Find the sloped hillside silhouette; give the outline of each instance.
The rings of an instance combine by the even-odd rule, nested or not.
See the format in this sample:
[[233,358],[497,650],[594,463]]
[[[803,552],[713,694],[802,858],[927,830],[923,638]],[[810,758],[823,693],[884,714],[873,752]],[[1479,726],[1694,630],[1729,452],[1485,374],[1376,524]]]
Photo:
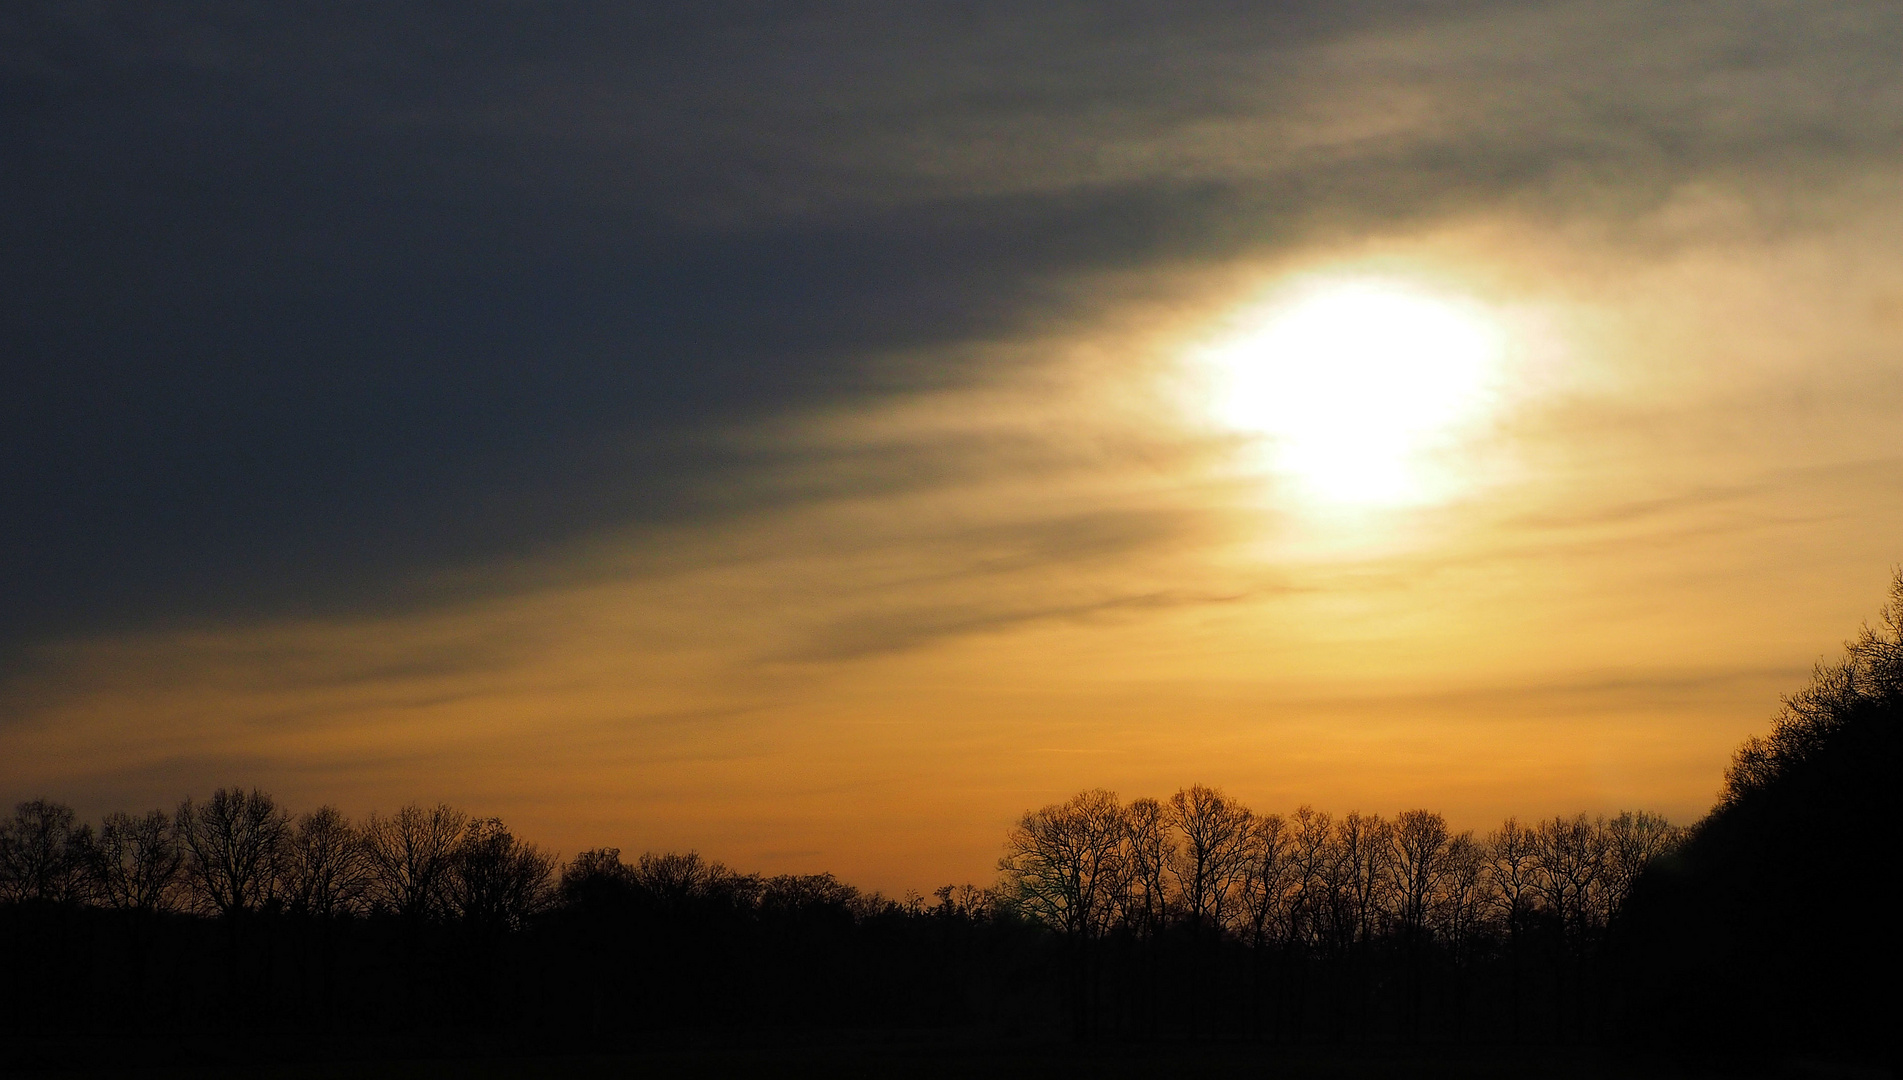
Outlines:
[[1899,732],[1903,730],[1903,572],[1899,572],[1877,627],[1865,627],[1836,662],[1818,666],[1809,687],[1787,698],[1768,735],[1750,739],[1736,751],[1719,802],[1672,857],[1661,861],[1642,880],[1631,903],[1630,941],[1635,1028],[1658,1041],[1678,1041],[1689,1035],[1731,1045],[1895,1057],[1894,1026],[1899,1015],[1897,890],[1894,880],[1899,823]]

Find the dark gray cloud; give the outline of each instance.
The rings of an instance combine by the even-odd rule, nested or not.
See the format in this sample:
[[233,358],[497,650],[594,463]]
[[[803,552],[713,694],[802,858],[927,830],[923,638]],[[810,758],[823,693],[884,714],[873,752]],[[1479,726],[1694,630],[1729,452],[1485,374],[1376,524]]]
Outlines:
[[[1800,172],[1893,153],[1898,120],[1883,58],[1897,21],[1872,5],[1508,5],[1411,2],[1139,5],[545,5],[13,5],[0,24],[0,343],[8,385],[0,409],[0,641],[11,643],[131,621],[402,602],[424,572],[644,521],[733,512],[762,489],[732,481],[763,462],[706,434],[799,408],[959,382],[981,374],[944,347],[1011,336],[1065,314],[1076,275],[1172,259],[1224,257],[1332,230],[1393,226],[1504,200],[1533,205],[1660,200],[1686,174],[1755,168]],[[873,363],[884,354],[936,349],[932,365]]]

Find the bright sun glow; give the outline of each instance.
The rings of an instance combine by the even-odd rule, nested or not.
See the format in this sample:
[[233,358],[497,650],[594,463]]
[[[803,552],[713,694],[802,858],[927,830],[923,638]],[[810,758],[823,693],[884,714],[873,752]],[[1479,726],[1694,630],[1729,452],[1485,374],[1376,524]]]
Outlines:
[[1451,481],[1432,458],[1466,427],[1489,411],[1503,346],[1499,327],[1478,304],[1388,280],[1336,279],[1291,289],[1241,318],[1235,332],[1205,354],[1217,374],[1217,416],[1232,427],[1266,436],[1275,469],[1297,481],[1312,499],[1336,504],[1389,505],[1429,501],[1442,494]]

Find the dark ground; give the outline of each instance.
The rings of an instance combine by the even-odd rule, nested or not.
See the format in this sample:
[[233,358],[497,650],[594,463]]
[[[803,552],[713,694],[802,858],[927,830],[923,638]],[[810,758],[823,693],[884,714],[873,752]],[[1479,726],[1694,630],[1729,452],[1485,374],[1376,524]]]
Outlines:
[[1392,1078],[1711,1080],[1730,1077],[1791,1078],[1795,1080],[1884,1080],[1893,1076],[1888,1070],[1823,1059],[1714,1058],[1657,1054],[1643,1055],[1574,1047],[1378,1048],[1275,1047],[1258,1044],[1072,1044],[934,1032],[754,1035],[743,1037],[655,1037],[564,1054],[496,1048],[445,1053],[440,1045],[410,1043],[198,1046],[186,1056],[175,1045],[161,1057],[139,1042],[14,1042],[0,1059],[0,1073],[10,1077],[191,1077],[290,1080],[341,1076],[411,1080],[532,1078],[707,1077],[984,1077],[1089,1078],[1258,1077],[1297,1080],[1370,1080]]

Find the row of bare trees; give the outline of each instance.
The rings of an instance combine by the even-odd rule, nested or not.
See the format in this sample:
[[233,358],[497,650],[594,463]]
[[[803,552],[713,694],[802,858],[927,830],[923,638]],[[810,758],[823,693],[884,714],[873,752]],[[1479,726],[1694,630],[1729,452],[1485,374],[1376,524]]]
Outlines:
[[[694,852],[642,853],[634,863],[624,863],[617,847],[580,852],[562,868],[557,889],[560,903],[585,910],[636,904],[663,918],[684,913],[752,913],[767,916],[793,911],[829,908],[859,920],[890,912],[916,914],[924,911],[922,899],[914,896],[895,902],[875,892],[863,892],[828,873],[765,875],[737,871]],[[980,893],[971,886],[941,888],[939,900],[948,913]]]
[[[1142,797],[1126,805],[1101,789],[1026,814],[1009,833],[998,895],[1019,913],[1068,937],[1091,940],[1119,928],[1144,938],[1175,925],[1256,945],[1281,944],[1336,955],[1377,938],[1438,942],[1457,951],[1483,932],[1518,937],[1538,918],[1571,942],[1583,942],[1612,924],[1640,872],[1679,841],[1680,829],[1645,811],[1597,819],[1559,817],[1529,825],[1510,818],[1489,836],[1452,832],[1440,814],[1410,809],[1392,820],[1352,812],[1339,818],[1303,805],[1291,815],[1257,814],[1217,789],[1195,784],[1162,801]],[[455,918],[496,927],[514,926],[555,899],[555,860],[493,818],[473,819],[452,807],[410,805],[356,825],[330,805],[294,818],[264,792],[233,787],[181,804],[175,813],[107,814],[96,831],[63,805],[42,800],[21,803],[0,825],[0,900],[84,901],[112,908],[235,915],[271,908],[328,916],[380,911],[411,919]],[[689,856],[648,855],[623,870],[614,851],[578,856],[566,883],[622,878],[662,897],[728,887],[752,893],[743,876]]]
[[201,802],[187,798],[174,812],[108,813],[97,828],[78,822],[73,809],[44,799],[21,803],[0,824],[0,901],[83,902],[116,909],[153,912],[185,910],[231,917],[272,909],[325,917],[382,912],[414,920],[451,919],[501,930],[515,927],[552,900],[555,858],[513,836],[498,818],[473,818],[449,806],[406,805],[388,816],[373,814],[358,825],[329,805],[295,817],[262,790],[219,789]]
[[1485,933],[1516,939],[1538,920],[1578,947],[1611,926],[1644,867],[1678,845],[1683,831],[1649,811],[1627,812],[1611,818],[1559,817],[1526,825],[1513,818],[1485,837],[1451,831],[1442,815],[1426,810],[1408,810],[1391,819],[1351,812],[1339,818],[1304,805],[1288,816],[1255,813],[1219,790],[1195,784],[1162,801],[1141,797],[1124,806],[1110,791],[1094,790],[1026,814],[1008,833],[999,893],[1022,914],[1072,939],[1088,941],[1119,930],[1143,938],[1174,925],[1256,946],[1281,945],[1337,956],[1376,939],[1439,944],[1457,953]]

